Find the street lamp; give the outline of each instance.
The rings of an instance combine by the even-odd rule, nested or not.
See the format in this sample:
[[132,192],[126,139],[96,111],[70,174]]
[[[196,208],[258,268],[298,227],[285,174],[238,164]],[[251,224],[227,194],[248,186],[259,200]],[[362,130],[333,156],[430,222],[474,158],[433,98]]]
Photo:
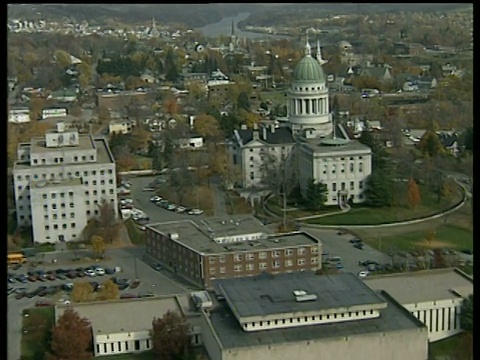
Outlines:
[[135,279],[138,279],[137,267],[137,263],[136,258],[137,260],[137,256],[138,255],[134,254],[134,265]]

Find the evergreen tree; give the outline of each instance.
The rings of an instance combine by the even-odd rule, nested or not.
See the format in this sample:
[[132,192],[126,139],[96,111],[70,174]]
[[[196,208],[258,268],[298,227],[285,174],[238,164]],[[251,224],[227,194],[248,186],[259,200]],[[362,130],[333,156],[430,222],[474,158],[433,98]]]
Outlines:
[[326,184],[319,182],[315,182],[315,180],[311,179],[307,187],[304,199],[304,203],[306,207],[310,210],[317,210],[321,209],[327,200],[328,193],[328,189]]
[[468,332],[473,332],[473,303],[474,305],[473,298],[473,294],[470,294],[469,296],[462,301],[460,316],[460,325],[462,329]]
[[238,107],[239,109],[243,109],[247,111],[250,111],[251,103],[250,105],[250,100],[247,93],[243,91],[239,93],[237,101]]
[[392,186],[392,179],[386,179],[383,174],[379,171],[373,171],[366,181],[366,186],[364,194],[366,197],[366,202],[369,206],[374,207],[387,207],[391,206],[393,201]]

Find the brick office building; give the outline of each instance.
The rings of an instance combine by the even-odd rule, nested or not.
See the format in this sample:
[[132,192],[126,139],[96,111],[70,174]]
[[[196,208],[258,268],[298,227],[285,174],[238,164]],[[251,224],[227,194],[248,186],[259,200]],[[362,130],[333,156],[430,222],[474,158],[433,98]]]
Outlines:
[[164,266],[191,282],[204,288],[211,288],[213,280],[225,278],[251,276],[266,272],[274,274],[307,270],[315,271],[321,268],[322,242],[305,232],[295,232],[284,234],[273,234],[259,220],[252,216],[231,216],[196,220],[185,220],[147,225],[147,254],[160,262]]

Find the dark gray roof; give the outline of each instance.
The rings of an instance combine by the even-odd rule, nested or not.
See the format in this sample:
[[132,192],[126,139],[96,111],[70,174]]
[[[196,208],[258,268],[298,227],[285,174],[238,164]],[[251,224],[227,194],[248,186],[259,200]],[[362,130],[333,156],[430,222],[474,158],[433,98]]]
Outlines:
[[381,311],[381,315],[379,318],[369,319],[313,325],[307,325],[289,328],[275,329],[250,332],[243,331],[232,313],[224,302],[220,302],[220,305],[212,310],[210,314],[210,320],[213,328],[223,348],[229,349],[234,348],[257,346],[272,344],[295,342],[313,340],[325,338],[339,338],[367,334],[380,334],[392,331],[425,328],[425,326],[399,304],[389,296],[386,292],[381,291],[376,293],[383,301],[387,303],[387,307]]
[[[322,276],[316,275],[312,272],[294,272],[274,275],[264,273],[254,277],[234,278],[217,280],[215,287],[219,289],[230,302],[233,309],[240,317],[261,316],[297,312],[334,309],[374,304],[383,304],[384,301],[352,273],[346,273],[330,276],[326,275]],[[310,294],[315,294],[318,298],[313,301],[297,302],[293,290],[303,290]]]
[[294,143],[295,141],[292,135],[291,129],[288,127],[277,127],[273,133],[270,129],[271,128],[267,127],[266,138],[263,137],[263,128],[258,129],[260,130],[248,129],[241,129],[237,130],[241,138],[244,145],[247,144],[253,140],[253,131],[259,131],[259,140],[265,143],[270,144],[277,144]]

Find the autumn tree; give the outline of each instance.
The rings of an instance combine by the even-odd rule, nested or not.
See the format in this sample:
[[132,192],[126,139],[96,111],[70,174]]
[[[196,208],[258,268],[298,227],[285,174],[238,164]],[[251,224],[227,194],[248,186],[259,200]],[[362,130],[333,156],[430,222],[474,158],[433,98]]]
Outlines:
[[187,158],[184,156],[178,158],[178,162],[176,163],[176,167],[171,173],[170,179],[170,183],[177,196],[178,201],[181,205],[186,194],[192,191],[192,188],[194,184],[194,177],[192,173],[188,168]]
[[161,318],[154,318],[152,324],[152,338],[153,352],[159,359],[166,360],[176,360],[183,359],[191,354],[192,350],[192,344],[190,336],[190,327],[185,316],[173,311],[168,310]]
[[73,287],[71,294],[71,298],[73,302],[86,302],[90,301],[94,299],[94,290],[92,286],[89,282],[85,281],[75,281]]
[[165,99],[163,103],[163,108],[167,114],[171,115],[169,116],[175,115],[178,113],[179,109],[178,110],[178,105],[176,97],[172,94],[165,98]]
[[105,253],[106,247],[105,241],[103,237],[99,235],[95,235],[91,237],[92,250],[97,254],[99,258],[103,258]]
[[93,359],[93,355],[90,350],[92,338],[92,333],[90,321],[86,318],[80,317],[78,313],[71,308],[67,308],[58,319],[57,324],[53,327],[52,332],[51,350],[45,354],[45,360],[62,360],[66,359],[73,360],[88,360]]
[[99,234],[103,234],[102,235],[106,242],[110,244],[114,242],[119,234],[119,223],[116,217],[116,210],[114,207],[112,202],[108,202],[106,199],[102,199],[98,207],[99,211],[98,220]]
[[434,129],[427,129],[418,143],[418,147],[424,155],[429,157],[433,157],[437,155],[445,153],[445,150],[439,138]]
[[211,140],[213,141],[217,141],[221,138],[222,132],[219,126],[217,119],[210,115],[205,114],[201,114],[196,116],[194,122],[194,131],[203,137],[207,141]]
[[118,299],[119,297],[119,289],[117,285],[110,279],[109,279],[102,284],[102,286],[97,294],[96,299],[99,300],[111,300]]
[[408,182],[408,201],[411,208],[411,209],[415,210],[420,203],[421,201],[420,191],[418,185],[414,179],[410,178]]
[[133,153],[140,151],[144,151],[147,149],[152,136],[151,132],[145,129],[145,127],[141,125],[138,125],[133,128],[131,135],[131,139],[129,143],[129,146]]

